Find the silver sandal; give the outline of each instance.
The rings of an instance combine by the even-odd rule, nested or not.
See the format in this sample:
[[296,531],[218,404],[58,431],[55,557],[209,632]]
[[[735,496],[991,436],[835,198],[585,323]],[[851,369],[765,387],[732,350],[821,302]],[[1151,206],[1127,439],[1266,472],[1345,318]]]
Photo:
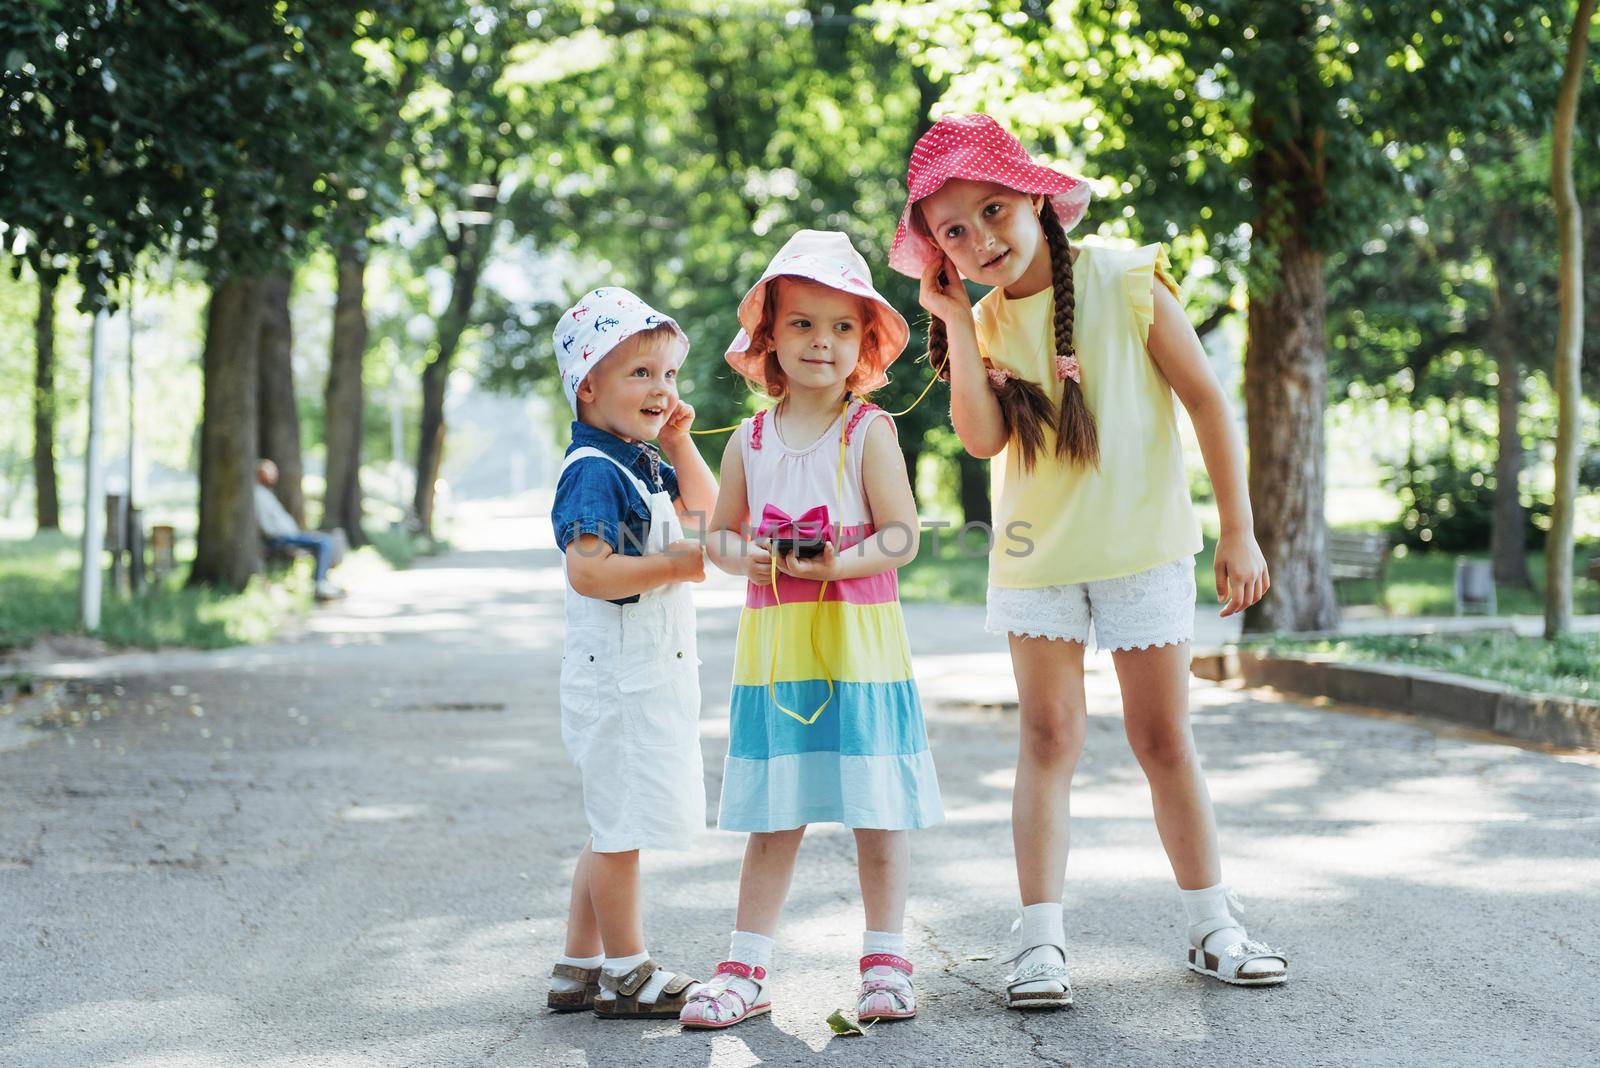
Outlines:
[[[1073,997],[1068,970],[1065,961],[1065,946],[1052,946],[1061,952],[1063,960],[1059,963],[1036,961],[1015,968],[1006,977],[1007,1009],[1029,1010],[1063,1008],[1073,1006]],[[1018,986],[1042,982],[1060,983],[1062,991],[1017,991]],[[1015,964],[1038,946],[1030,946],[1023,949],[1003,964]]]
[[[1288,959],[1286,955],[1255,939],[1247,938],[1227,944],[1220,955],[1204,951],[1203,944],[1209,935],[1224,928],[1241,926],[1236,917],[1230,917],[1209,919],[1191,927],[1186,963],[1190,970],[1232,985],[1252,987],[1278,985],[1287,981]],[[1257,960],[1277,960],[1281,966],[1275,970],[1241,974],[1244,965]]]

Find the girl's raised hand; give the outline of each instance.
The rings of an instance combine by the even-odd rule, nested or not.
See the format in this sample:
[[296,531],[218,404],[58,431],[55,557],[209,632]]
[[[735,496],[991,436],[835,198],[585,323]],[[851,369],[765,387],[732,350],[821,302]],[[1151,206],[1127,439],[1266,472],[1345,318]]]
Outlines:
[[922,272],[918,299],[921,306],[949,326],[964,319],[970,320],[972,313],[971,302],[954,264],[947,255],[941,254],[939,258],[929,262]]
[[1214,559],[1214,571],[1218,601],[1225,604],[1219,615],[1223,618],[1239,613],[1258,602],[1270,587],[1270,577],[1265,559],[1253,535],[1247,532],[1241,535],[1225,535],[1219,540]]
[[749,581],[758,586],[767,586],[772,584],[772,557],[770,553],[770,542],[762,537],[750,541],[746,559],[748,564],[747,575]]

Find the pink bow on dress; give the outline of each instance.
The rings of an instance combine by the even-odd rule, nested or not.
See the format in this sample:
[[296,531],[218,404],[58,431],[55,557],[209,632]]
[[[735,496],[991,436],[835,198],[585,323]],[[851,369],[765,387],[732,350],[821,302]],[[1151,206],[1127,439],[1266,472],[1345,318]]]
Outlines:
[[805,512],[798,518],[793,518],[781,509],[769,503],[764,508],[757,535],[761,537],[781,537],[807,539],[822,538],[832,540],[832,530],[829,519],[829,511],[827,505],[819,505]]

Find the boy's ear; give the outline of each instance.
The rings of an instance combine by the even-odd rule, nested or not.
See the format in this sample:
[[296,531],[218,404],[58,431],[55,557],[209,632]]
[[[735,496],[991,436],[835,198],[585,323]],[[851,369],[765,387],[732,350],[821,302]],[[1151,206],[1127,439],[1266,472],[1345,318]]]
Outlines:
[[576,391],[577,400],[587,403],[593,403],[596,397],[594,378],[592,373],[583,378],[578,385]]

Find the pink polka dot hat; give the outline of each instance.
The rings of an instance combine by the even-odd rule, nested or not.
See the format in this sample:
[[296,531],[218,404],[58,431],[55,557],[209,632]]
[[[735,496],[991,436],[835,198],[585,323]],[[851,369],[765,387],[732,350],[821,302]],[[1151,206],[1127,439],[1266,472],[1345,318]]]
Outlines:
[[891,268],[915,279],[940,251],[912,225],[911,214],[914,204],[938,191],[951,178],[996,183],[1023,193],[1047,195],[1065,231],[1070,232],[1082,217],[1092,194],[1088,181],[1035,163],[1019,141],[994,119],[982,113],[941,119],[918,140],[912,151],[907,174],[908,199],[897,229],[889,258]]

